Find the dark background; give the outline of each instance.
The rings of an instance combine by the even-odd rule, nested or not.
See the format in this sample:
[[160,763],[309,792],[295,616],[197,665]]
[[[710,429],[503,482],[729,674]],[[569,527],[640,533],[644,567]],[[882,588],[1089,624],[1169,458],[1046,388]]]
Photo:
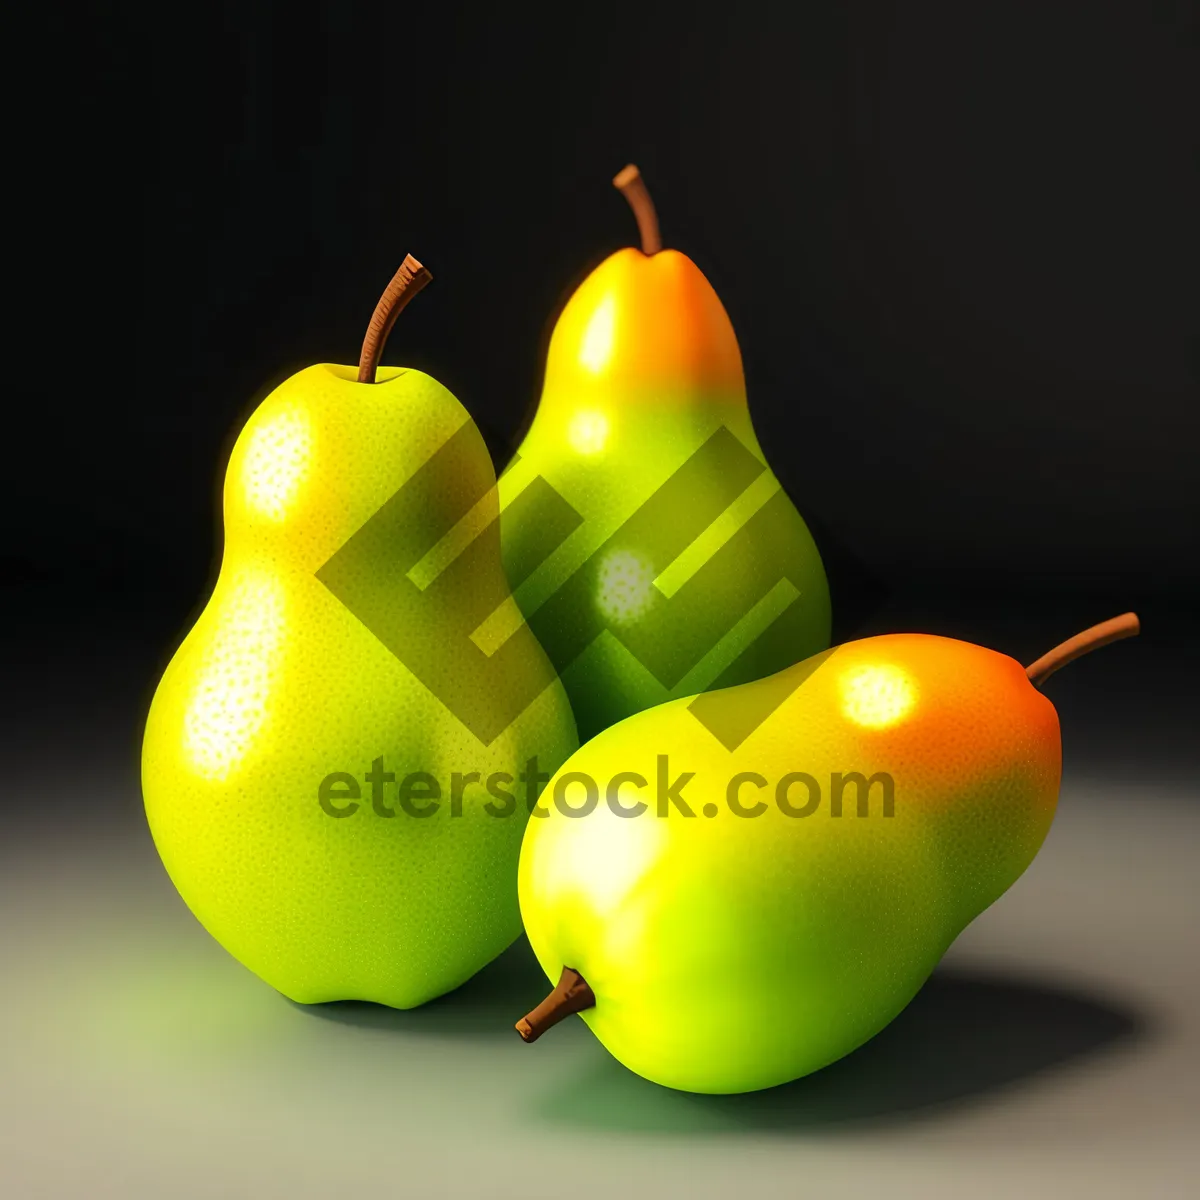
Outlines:
[[220,545],[219,492],[226,457],[241,424],[268,388],[311,361],[354,362],[376,297],[408,250],[430,265],[436,282],[399,321],[384,358],[432,372],[468,406],[502,465],[537,399],[546,344],[559,307],[588,271],[637,232],[610,176],[628,160],[639,163],[657,202],[667,244],[688,252],[712,280],[738,331],[759,438],[816,536],[832,580],[837,640],[903,627],[968,637],[1029,660],[1070,633],[1130,607],[1143,614],[1143,638],[1062,674],[1053,687],[1066,730],[1116,761],[1174,771],[1196,728],[1200,598],[1200,161],[1195,133],[1200,15],[1192,3],[957,3],[676,6],[649,3],[550,8],[235,1],[189,15],[149,4],[33,8],[9,64],[20,85],[12,112],[9,259],[23,268],[8,365],[2,517],[6,743],[27,754],[112,755],[135,772],[142,715],[162,666],[206,597]]
[[634,222],[608,180],[629,159],[640,164],[659,206],[666,243],[690,254],[711,279],[736,325],[760,438],[828,558],[845,636],[878,598],[916,588],[930,595],[1078,595],[1089,619],[1109,603],[1190,604],[1200,585],[1200,403],[1196,6],[1179,2],[824,4],[714,6],[707,15],[675,5],[562,5],[541,15],[512,6],[237,2],[189,19],[156,5],[46,11],[17,57],[27,76],[15,119],[27,224],[12,229],[13,251],[32,260],[7,391],[21,436],[9,442],[2,538],[8,585],[82,603],[148,604],[179,624],[202,595],[217,541],[216,493],[231,440],[264,390],[309,361],[354,362],[374,300],[407,250],[431,266],[437,283],[398,324],[385,358],[429,370],[461,397],[503,460],[537,396],[548,331],[565,296],[608,253],[635,240]]

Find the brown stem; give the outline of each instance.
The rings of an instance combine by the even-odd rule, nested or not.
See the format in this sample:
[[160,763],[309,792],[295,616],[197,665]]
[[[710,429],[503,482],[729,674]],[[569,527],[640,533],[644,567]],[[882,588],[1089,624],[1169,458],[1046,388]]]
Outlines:
[[596,998],[589,985],[577,971],[569,967],[564,967],[557,985],[548,997],[528,1014],[516,1023],[516,1029],[525,1042],[530,1043],[536,1040],[540,1035],[567,1016],[595,1006]]
[[376,382],[376,372],[385,344],[399,313],[416,294],[432,280],[432,274],[411,255],[407,256],[381,296],[372,315],[361,349],[358,370],[358,383],[372,383]]
[[625,197],[633,211],[638,224],[643,253],[650,256],[662,250],[662,241],[655,207],[638,168],[630,163],[614,177],[613,184]]
[[1114,641],[1137,635],[1140,631],[1140,623],[1136,613],[1129,612],[1096,625],[1078,634],[1050,650],[1026,668],[1026,674],[1031,683],[1040,687],[1050,675],[1073,660]]

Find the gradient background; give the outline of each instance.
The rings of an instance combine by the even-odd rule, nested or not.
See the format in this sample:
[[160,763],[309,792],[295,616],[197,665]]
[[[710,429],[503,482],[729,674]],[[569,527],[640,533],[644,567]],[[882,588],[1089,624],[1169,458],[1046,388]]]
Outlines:
[[[12,41],[8,255],[20,287],[7,364],[3,524],[3,780],[0,817],[0,1191],[16,1196],[415,1194],[420,1196],[695,1195],[1013,1195],[1181,1195],[1200,1166],[1193,1133],[1200,1113],[1197,676],[1200,671],[1200,333],[1200,163],[1194,146],[1199,18],[1193,3],[834,3],[693,8],[648,4],[530,9],[244,1],[211,6],[194,25],[161,6],[38,7]],[[1060,816],[1040,858],[1009,895],[968,930],[932,982],[894,1026],[844,1063],[770,1094],[720,1099],[669,1094],[620,1069],[576,1021],[526,1049],[510,1025],[545,989],[523,944],[458,993],[408,1015],[351,1004],[305,1012],[273,994],[211,943],[172,893],[144,829],[136,775],[141,723],[157,674],[205,596],[219,539],[215,500],[228,447],[258,397],[302,364],[354,361],[374,300],[407,250],[428,263],[437,282],[399,321],[384,360],[428,369],[460,396],[503,463],[528,417],[556,309],[587,272],[636,231],[608,178],[632,158],[657,198],[666,243],[690,254],[717,287],[739,333],[758,434],[827,558],[839,639],[902,627],[967,637],[1028,659],[1089,623],[1135,607],[1146,632],[1054,678],[1067,762]]]

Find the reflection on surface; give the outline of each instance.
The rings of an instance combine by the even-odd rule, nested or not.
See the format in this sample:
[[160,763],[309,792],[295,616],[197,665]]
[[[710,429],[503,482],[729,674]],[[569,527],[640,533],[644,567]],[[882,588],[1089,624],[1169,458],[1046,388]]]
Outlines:
[[284,520],[308,473],[312,447],[311,423],[307,413],[298,406],[284,410],[262,421],[250,435],[242,465],[242,478],[247,506],[253,512],[275,522]]
[[215,627],[184,716],[184,754],[198,775],[215,780],[226,780],[250,751],[267,722],[269,699],[286,632],[285,594],[280,581],[264,569],[248,569],[235,578],[212,618]]
[[908,673],[893,664],[882,663],[857,667],[847,671],[839,681],[842,707],[845,716],[856,724],[872,728],[882,728],[895,724],[906,716],[914,707],[917,697],[917,686]]
[[586,410],[577,413],[573,416],[568,427],[568,439],[573,449],[580,453],[589,455],[598,453],[604,449],[609,435],[609,420],[602,412]]
[[581,363],[594,374],[600,374],[608,364],[613,351],[615,332],[616,310],[615,298],[610,294],[599,303],[585,328],[581,341],[579,356]]

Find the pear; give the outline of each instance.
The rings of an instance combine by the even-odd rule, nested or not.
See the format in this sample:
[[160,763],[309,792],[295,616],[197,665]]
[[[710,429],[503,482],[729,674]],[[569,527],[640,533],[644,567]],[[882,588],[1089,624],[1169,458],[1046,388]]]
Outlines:
[[671,699],[766,676],[830,645],[830,599],[823,564],[808,529],[768,465],[751,421],[739,346],[727,313],[706,277],[686,255],[662,247],[656,213],[637,168],[630,165],[613,180],[634,208],[643,244],[616,251],[588,275],[562,311],[550,339],[543,390],[527,434],[500,481],[503,560],[518,602],[564,681],[584,740],[630,714]]
[[[164,672],[149,709],[141,757],[145,809],[155,844],[178,891],[201,923],[230,953],[281,993],[302,1003],[355,998],[408,1009],[462,984],[520,934],[515,878],[521,835],[532,798],[516,780],[553,769],[578,745],[569,704],[549,662],[516,613],[500,559],[495,478],[484,442],[466,411],[445,387],[419,371],[377,365],[396,314],[430,276],[409,256],[373,315],[358,368],[324,364],[307,367],[275,388],[249,417],[231,452],[224,487],[225,546],[212,594]],[[483,649],[471,636],[495,612],[511,636]]]
[[[1007,890],[1033,860],[1051,825],[1059,789],[1061,758],[1058,714],[1036,685],[1077,654],[1138,631],[1137,617],[1127,614],[1083,633],[1026,668],[1006,655],[961,641],[916,633],[879,636],[845,644],[760,681],[669,703],[623,721],[583,746],[551,781],[526,831],[518,873],[521,909],[530,942],[555,991],[516,1026],[527,1042],[570,1013],[579,1012],[606,1049],[633,1071],[666,1087],[705,1093],[741,1093],[791,1081],[831,1063],[870,1039],[908,1004],[960,931]],[[764,718],[730,750],[721,736],[747,706]]]

